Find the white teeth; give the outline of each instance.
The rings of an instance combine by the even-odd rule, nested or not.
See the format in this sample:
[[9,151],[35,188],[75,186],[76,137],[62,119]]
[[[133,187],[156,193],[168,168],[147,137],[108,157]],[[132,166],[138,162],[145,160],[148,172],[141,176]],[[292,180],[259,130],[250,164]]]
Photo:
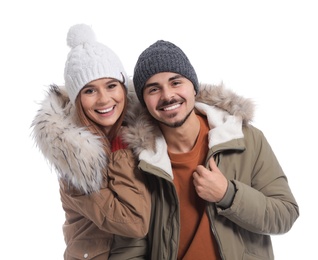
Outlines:
[[164,108],[163,110],[165,111],[169,111],[175,109],[181,105],[179,104],[174,105],[169,107]]
[[111,111],[111,109],[112,111],[114,107],[110,107],[110,108],[103,110],[96,110],[100,113],[106,113]]

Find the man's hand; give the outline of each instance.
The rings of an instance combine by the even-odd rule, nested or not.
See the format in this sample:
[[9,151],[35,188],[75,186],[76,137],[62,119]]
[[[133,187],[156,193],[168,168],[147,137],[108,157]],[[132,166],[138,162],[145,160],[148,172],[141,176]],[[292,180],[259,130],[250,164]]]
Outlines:
[[193,174],[193,182],[198,196],[207,201],[212,202],[219,202],[224,196],[226,192],[228,185],[228,181],[218,168],[212,156],[209,161],[209,166],[210,164],[211,172],[202,165],[197,166],[196,170]]

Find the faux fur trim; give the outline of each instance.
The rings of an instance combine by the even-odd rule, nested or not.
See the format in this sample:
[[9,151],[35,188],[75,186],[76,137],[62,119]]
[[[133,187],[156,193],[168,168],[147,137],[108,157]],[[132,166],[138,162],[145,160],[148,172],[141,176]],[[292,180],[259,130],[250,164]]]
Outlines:
[[[33,137],[37,146],[50,163],[57,171],[60,177],[65,179],[84,192],[88,193],[99,190],[103,177],[103,171],[107,166],[107,159],[103,148],[99,138],[87,130],[78,126],[78,121],[74,112],[74,107],[69,101],[68,95],[64,89],[52,84],[47,96],[41,104],[41,108],[37,113],[32,123],[33,131]],[[161,146],[156,140],[161,140],[162,135],[156,122],[138,100],[130,82],[128,94],[128,107],[125,119],[127,126],[124,131],[123,139],[138,157],[141,155],[150,160],[154,158]],[[242,120],[243,124],[247,124],[252,120],[254,111],[254,105],[251,100],[244,98],[225,88],[223,85],[200,84],[200,91],[196,97],[196,101],[209,105],[212,110],[220,110],[229,115]],[[221,142],[223,137],[218,134],[218,138],[213,138]],[[145,150],[152,151],[148,154],[143,152]],[[152,158],[148,157],[153,153]],[[235,121],[234,117],[231,121]],[[203,107],[198,105],[198,108]]]
[[[201,83],[199,93],[197,93],[196,100],[198,104],[203,103],[209,105],[214,110],[223,111],[223,113],[218,113],[218,115],[227,114],[236,118],[244,124],[248,124],[252,120],[254,113],[254,103],[249,99],[244,98],[236,94],[229,89],[226,89],[222,84],[218,85],[204,84]],[[129,145],[129,146],[134,152],[138,158],[143,150],[147,150],[156,153],[156,141],[162,135],[157,124],[153,119],[145,108],[136,99],[134,107],[129,110],[127,117],[128,127],[125,132],[124,139]],[[221,142],[221,135],[218,134],[217,142]],[[231,121],[235,123],[236,119],[227,117]],[[237,133],[236,137],[240,135]]]
[[255,106],[251,99],[248,99],[238,95],[231,90],[225,88],[223,84],[218,85],[214,85],[201,83],[200,86],[200,90],[196,97],[196,101],[204,103],[209,105],[214,106],[226,111],[230,114],[235,116],[239,116],[243,120],[243,124],[248,124],[253,118],[254,114]]
[[129,148],[132,149],[135,155],[138,158],[141,152],[146,149],[156,152],[155,138],[161,136],[161,132],[156,122],[151,116],[145,107],[141,105],[134,91],[131,91],[129,97],[130,109],[128,109],[125,118],[126,123],[127,121],[127,127],[123,131],[123,135],[122,137],[124,142],[127,143]]
[[51,165],[57,170],[59,177],[65,179],[83,192],[88,193],[99,190],[103,179],[103,171],[107,166],[107,162],[104,150],[98,136],[93,135],[90,131],[78,126],[78,121],[74,112],[74,107],[69,100],[66,91],[55,85],[51,85],[46,97],[40,105],[42,106],[38,111],[31,125],[33,128],[32,134],[37,146]]

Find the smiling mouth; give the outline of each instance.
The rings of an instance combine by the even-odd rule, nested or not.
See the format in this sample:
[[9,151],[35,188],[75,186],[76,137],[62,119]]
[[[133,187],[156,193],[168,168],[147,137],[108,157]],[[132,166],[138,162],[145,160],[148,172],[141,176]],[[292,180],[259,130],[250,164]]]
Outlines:
[[98,113],[101,114],[105,114],[111,112],[114,108],[116,106],[112,106],[112,107],[102,110],[94,110]]
[[175,104],[171,104],[171,105],[159,108],[159,110],[166,111],[171,111],[176,109],[180,107],[182,103],[173,103]]

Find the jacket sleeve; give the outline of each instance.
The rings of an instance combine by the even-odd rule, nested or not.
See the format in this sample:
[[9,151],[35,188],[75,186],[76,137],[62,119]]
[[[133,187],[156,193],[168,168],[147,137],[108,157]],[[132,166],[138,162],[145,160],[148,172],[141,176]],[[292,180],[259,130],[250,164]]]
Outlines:
[[240,156],[239,162],[237,162],[238,168],[236,169],[237,175],[230,181],[234,184],[235,190],[234,197],[231,206],[225,209],[218,206],[218,214],[225,216],[232,221],[243,228],[252,232],[263,234],[281,234],[290,230],[299,215],[299,209],[295,199],[291,191],[286,177],[274,153],[262,132],[251,126],[244,130],[246,149]]
[[63,207],[66,212],[66,220],[70,222],[75,219],[74,214],[78,217],[84,217],[90,220],[102,230],[118,235],[139,238],[144,237],[148,232],[150,217],[150,193],[147,188],[146,181],[143,174],[137,168],[132,153],[128,150],[119,150],[114,153],[108,164],[107,179],[103,182],[103,186],[100,191],[87,194],[83,194],[67,188],[61,189],[61,196]]

